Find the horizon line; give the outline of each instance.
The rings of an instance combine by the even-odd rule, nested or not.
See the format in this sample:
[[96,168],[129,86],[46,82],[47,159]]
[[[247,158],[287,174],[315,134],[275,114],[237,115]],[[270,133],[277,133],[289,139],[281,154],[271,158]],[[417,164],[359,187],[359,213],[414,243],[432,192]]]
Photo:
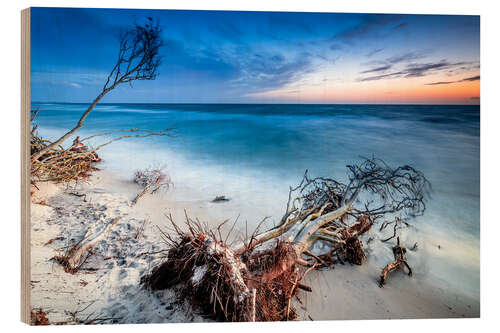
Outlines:
[[[128,104],[145,104],[143,105],[152,104],[164,104],[177,105],[181,104],[188,105],[395,105],[420,106],[480,106],[480,103],[465,104],[451,103],[436,104],[428,103],[253,103],[245,102],[247,103],[223,102],[103,102],[96,105],[105,105]],[[31,101],[30,104],[92,104],[92,102],[71,102],[49,101]]]

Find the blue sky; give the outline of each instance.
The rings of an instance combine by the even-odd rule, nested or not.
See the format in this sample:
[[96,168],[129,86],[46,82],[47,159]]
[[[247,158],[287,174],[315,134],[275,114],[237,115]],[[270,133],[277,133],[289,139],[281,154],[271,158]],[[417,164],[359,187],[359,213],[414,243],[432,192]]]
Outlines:
[[32,8],[31,49],[32,101],[79,102],[91,102],[101,89],[107,74],[113,67],[118,49],[118,35],[120,30],[151,17],[158,19],[163,29],[163,37],[166,43],[161,52],[164,58],[157,80],[136,82],[132,87],[124,85],[107,95],[103,102],[182,103],[453,103],[460,104],[479,103],[479,16],[384,15],[328,13],[303,13],[89,9],[57,8]]

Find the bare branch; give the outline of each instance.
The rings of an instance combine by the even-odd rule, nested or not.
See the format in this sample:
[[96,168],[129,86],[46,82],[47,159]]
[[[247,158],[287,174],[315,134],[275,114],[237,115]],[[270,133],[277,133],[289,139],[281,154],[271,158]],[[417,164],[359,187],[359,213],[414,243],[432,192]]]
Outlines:
[[58,139],[47,146],[31,155],[31,162],[38,160],[45,154],[61,144],[67,139],[74,134],[83,126],[86,119],[91,112],[104,96],[119,85],[123,83],[131,83],[137,80],[154,80],[158,74],[158,67],[160,66],[162,58],[159,53],[160,48],[164,45],[161,35],[161,29],[158,23],[148,17],[148,22],[143,25],[136,25],[132,28],[123,32],[120,36],[120,47],[117,60],[111,72],[109,73],[102,90],[83,114],[75,126]]

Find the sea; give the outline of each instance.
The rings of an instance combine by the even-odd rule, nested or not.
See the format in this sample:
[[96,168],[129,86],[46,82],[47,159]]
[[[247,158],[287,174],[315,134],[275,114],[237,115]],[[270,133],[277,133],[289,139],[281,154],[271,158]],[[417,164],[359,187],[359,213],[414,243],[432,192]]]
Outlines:
[[[103,148],[99,153],[103,159],[102,167],[119,177],[130,180],[135,170],[151,166],[161,166],[169,174],[177,189],[176,196],[189,200],[194,196],[206,201],[223,194],[237,204],[240,220],[253,227],[265,217],[270,217],[270,223],[279,220],[285,208],[289,187],[298,184],[307,169],[310,176],[325,176],[345,182],[347,178],[347,165],[375,156],[394,166],[409,164],[422,171],[433,186],[425,214],[411,221],[407,239],[408,247],[417,241],[419,253],[415,258],[417,269],[430,280],[440,281],[441,285],[450,286],[477,299],[480,293],[479,271],[480,223],[480,105],[372,105],[278,104],[108,104],[102,103],[94,109],[78,134],[82,137],[121,129],[138,128],[156,131],[169,128],[171,136],[157,136],[123,139]],[[36,119],[39,134],[50,139],[57,138],[76,123],[89,104],[61,103],[34,103],[32,109],[41,109]],[[384,246],[385,255],[378,257],[378,265],[382,267],[391,255],[389,244]],[[94,147],[120,134],[97,137],[89,143]]]

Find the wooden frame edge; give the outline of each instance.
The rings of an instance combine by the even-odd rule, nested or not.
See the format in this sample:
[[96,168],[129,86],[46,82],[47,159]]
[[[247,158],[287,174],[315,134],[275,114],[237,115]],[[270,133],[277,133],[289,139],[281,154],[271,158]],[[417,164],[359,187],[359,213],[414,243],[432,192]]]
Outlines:
[[30,67],[30,25],[31,21],[30,14],[30,7],[21,11],[21,321],[27,324],[31,323],[30,294],[31,259],[30,240],[30,215],[30,169],[29,165],[30,139],[30,111],[31,107],[30,94],[30,76],[31,72]]

